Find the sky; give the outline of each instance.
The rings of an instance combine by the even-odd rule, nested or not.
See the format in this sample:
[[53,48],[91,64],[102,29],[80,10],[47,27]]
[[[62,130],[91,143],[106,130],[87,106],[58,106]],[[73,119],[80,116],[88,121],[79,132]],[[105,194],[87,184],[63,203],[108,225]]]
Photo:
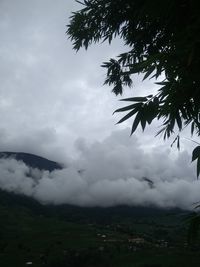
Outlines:
[[[120,98],[111,93],[111,88],[103,85],[106,73],[101,64],[127,49],[119,39],[113,41],[111,47],[107,43],[92,45],[87,51],[83,49],[76,53],[66,33],[69,18],[72,12],[78,10],[81,6],[73,0],[28,0],[0,0],[0,78],[1,82],[0,91],[0,151],[18,151],[36,154],[63,163],[67,167],[62,171],[52,174],[46,173],[38,174],[40,178],[36,188],[33,181],[25,181],[26,166],[19,162],[2,160],[0,171],[6,175],[1,176],[0,187],[6,190],[12,190],[30,195],[43,202],[66,203],[85,205],[146,204],[151,203],[161,206],[172,206],[191,207],[193,201],[198,201],[199,183],[195,176],[195,166],[191,163],[191,152],[195,144],[183,138],[181,152],[169,146],[172,140],[164,142],[161,137],[154,137],[159,128],[159,122],[155,122],[143,133],[139,128],[131,138],[130,133],[131,120],[120,125],[116,125],[121,115],[112,115],[113,111],[121,106]],[[142,77],[135,75],[133,81],[133,88],[126,90],[123,97],[148,94],[158,89],[153,80],[142,82]],[[9,164],[16,168],[15,178],[21,171],[23,180],[5,179]],[[158,187],[153,189],[141,178],[150,177]],[[80,168],[84,170],[81,175],[76,173]],[[188,199],[184,198],[187,191]],[[185,137],[189,137],[186,130]]]

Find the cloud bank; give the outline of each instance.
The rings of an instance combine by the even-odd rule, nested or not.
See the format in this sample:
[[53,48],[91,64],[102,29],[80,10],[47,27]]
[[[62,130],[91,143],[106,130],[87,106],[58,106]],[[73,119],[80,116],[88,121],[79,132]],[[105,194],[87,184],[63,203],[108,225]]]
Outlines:
[[[172,154],[169,149],[162,150],[158,147],[145,151],[136,136],[129,138],[129,129],[118,131],[113,133],[102,141],[88,145],[84,139],[80,139],[76,141],[75,146],[77,150],[78,157],[67,163],[67,167],[61,170],[56,170],[52,172],[31,169],[22,162],[17,161],[14,159],[0,159],[0,188],[7,191],[26,195],[34,198],[44,204],[72,204],[82,206],[101,206],[105,207],[124,204],[131,205],[139,205],[143,206],[154,205],[160,207],[177,207],[189,209],[193,209],[193,203],[200,200],[200,184],[195,175],[195,168],[190,162],[190,157],[186,151],[182,151],[176,155]],[[148,182],[148,177],[152,182]]]

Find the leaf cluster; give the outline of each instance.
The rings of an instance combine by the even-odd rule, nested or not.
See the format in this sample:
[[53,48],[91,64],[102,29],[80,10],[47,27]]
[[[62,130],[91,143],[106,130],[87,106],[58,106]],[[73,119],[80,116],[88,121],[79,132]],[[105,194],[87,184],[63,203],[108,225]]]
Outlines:
[[[132,83],[132,75],[136,74],[143,74],[143,79],[152,78],[158,79],[164,77],[162,81],[156,84],[159,86],[158,93],[154,95],[138,98],[123,99],[123,101],[135,102],[114,112],[129,112],[118,122],[120,123],[133,117],[132,134],[140,124],[143,129],[156,118],[162,121],[162,127],[158,134],[163,133],[164,139],[168,138],[178,129],[178,134],[174,141],[180,147],[179,138],[179,134],[185,127],[189,126],[192,134],[200,135],[200,34],[200,8],[199,1],[195,0],[188,1],[186,0],[167,0],[163,1],[157,0],[152,1],[144,0],[85,0],[78,3],[82,4],[82,9],[72,14],[70,22],[67,32],[73,43],[74,49],[78,50],[82,47],[88,48],[92,43],[108,41],[110,43],[117,36],[123,40],[128,51],[121,54],[116,58],[103,63],[103,67],[107,69],[107,76],[104,83],[113,87],[113,91],[116,95],[121,94],[126,86],[131,87]],[[199,176],[200,170],[200,148],[194,152],[198,154],[197,173]]]
[[135,103],[116,110],[115,112],[119,112],[130,111],[117,123],[121,123],[136,114],[132,127],[131,134],[133,134],[137,128],[139,124],[140,123],[143,130],[145,129],[146,125],[147,124],[151,124],[152,120],[157,116],[159,107],[158,98],[151,95],[144,97],[136,97],[123,99],[120,101],[126,101],[137,102]]

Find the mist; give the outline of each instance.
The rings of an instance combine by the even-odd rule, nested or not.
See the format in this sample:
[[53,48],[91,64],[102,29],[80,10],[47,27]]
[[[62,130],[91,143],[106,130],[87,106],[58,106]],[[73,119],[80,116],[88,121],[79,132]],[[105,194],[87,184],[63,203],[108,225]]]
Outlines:
[[195,167],[190,162],[190,157],[186,151],[175,153],[169,149],[163,149],[156,147],[146,151],[144,149],[136,136],[130,138],[127,129],[114,132],[102,141],[89,144],[83,139],[78,139],[74,145],[77,151],[77,157],[68,161],[63,169],[50,172],[31,168],[23,163],[12,158],[0,160],[0,188],[7,191],[32,197],[40,202],[44,204],[71,204],[81,206],[99,206],[106,207],[118,205],[149,206],[151,205],[164,208],[168,208],[177,207],[185,209],[194,209],[194,203],[199,201],[200,184],[195,175]]

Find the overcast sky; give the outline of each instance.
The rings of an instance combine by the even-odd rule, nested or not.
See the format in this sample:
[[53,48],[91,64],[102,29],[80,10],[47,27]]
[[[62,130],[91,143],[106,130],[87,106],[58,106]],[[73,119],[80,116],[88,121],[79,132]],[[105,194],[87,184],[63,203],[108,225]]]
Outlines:
[[[22,0],[17,1],[9,0],[0,0],[0,34],[1,38],[0,47],[0,74],[1,78],[0,95],[0,150],[13,150],[30,152],[44,155],[56,159],[74,153],[74,141],[79,138],[83,138],[90,142],[104,139],[114,130],[119,130],[125,127],[130,127],[130,122],[116,126],[119,117],[112,115],[113,111],[121,106],[114,94],[111,93],[111,88],[103,86],[106,71],[100,67],[101,63],[126,50],[118,39],[111,46],[104,44],[96,45],[87,50],[80,50],[77,54],[72,48],[72,44],[65,33],[71,12],[79,9],[80,5],[73,0],[61,0],[57,1],[51,0],[36,0],[32,1]],[[135,77],[133,89],[137,95],[143,94],[155,87],[152,82],[141,83],[142,77]],[[142,137],[142,144],[149,146],[149,138],[153,142],[160,142],[154,138],[155,130],[152,126]],[[128,89],[127,94],[132,92]]]
[[[172,162],[182,162],[183,156],[188,159],[188,165],[181,166],[186,173],[191,184],[195,178],[195,169],[190,164],[190,154],[194,145],[188,141],[183,139],[181,152],[170,148],[170,142],[165,142],[160,138],[154,138],[155,133],[159,130],[157,121],[143,133],[140,129],[130,139],[130,121],[120,125],[115,125],[119,119],[119,115],[112,115],[113,111],[122,105],[111,92],[111,88],[102,85],[105,78],[105,70],[100,67],[101,63],[127,50],[120,40],[115,40],[111,46],[107,44],[101,44],[90,47],[87,51],[81,49],[77,54],[72,48],[72,44],[66,35],[66,26],[69,22],[71,12],[79,9],[80,5],[73,0],[17,0],[0,0],[0,78],[1,82],[0,91],[0,151],[19,151],[33,153],[55,160],[67,163],[73,162],[73,166],[85,162],[88,167],[88,172],[95,168],[93,175],[101,179],[101,168],[97,168],[97,160],[103,161],[108,152],[108,148],[116,151],[111,160],[114,166],[120,162],[120,156],[122,160],[121,168],[126,170],[127,162],[134,162],[137,158],[131,153],[139,147],[141,153],[151,155],[156,152],[159,157],[154,158],[147,156],[148,166],[159,164],[160,159],[167,162],[162,172],[168,171],[166,177],[172,177],[181,178],[180,166],[176,165]],[[140,95],[150,94],[156,87],[152,81],[141,82],[143,77],[135,76],[133,83],[133,88],[127,90],[125,97],[134,93]],[[133,163],[134,170],[121,173],[120,179],[125,179],[124,175],[136,175],[136,169],[144,166],[143,159],[137,166]],[[120,152],[121,141],[126,143],[126,156]],[[159,172],[155,173],[142,170],[141,175],[149,175],[157,177]],[[87,157],[90,153],[82,153],[87,146],[87,151],[95,151],[89,162]],[[114,178],[112,167],[105,175]],[[117,143],[111,139],[117,136]]]

